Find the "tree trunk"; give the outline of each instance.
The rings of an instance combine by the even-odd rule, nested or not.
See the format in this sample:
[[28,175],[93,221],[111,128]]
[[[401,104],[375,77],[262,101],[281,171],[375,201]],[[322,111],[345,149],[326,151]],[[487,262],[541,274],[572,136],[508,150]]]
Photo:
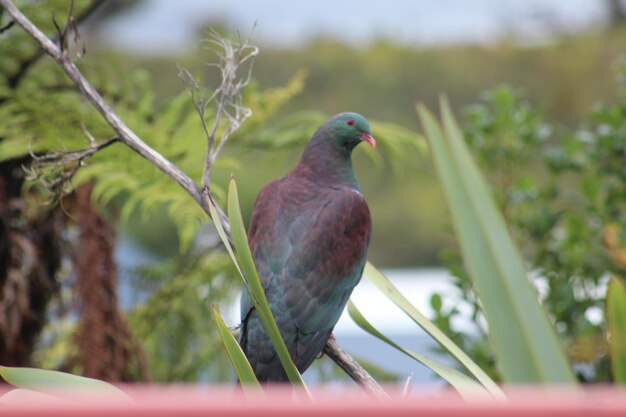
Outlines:
[[84,376],[110,381],[124,381],[149,380],[149,374],[144,353],[141,346],[131,333],[119,308],[116,265],[114,259],[115,237],[114,229],[91,203],[92,183],[78,187],[75,191],[75,208],[74,213],[79,231],[77,246],[73,252],[76,292],[80,302],[80,321],[75,335],[78,348],[78,354],[71,363],[80,367]]
[[34,348],[46,321],[46,314],[49,301],[58,291],[56,273],[60,265],[61,255],[59,240],[60,232],[64,222],[56,209],[40,210],[34,213],[32,209],[27,208],[21,194],[24,177],[22,165],[28,163],[28,157],[0,162],[0,364],[8,366],[29,366]]

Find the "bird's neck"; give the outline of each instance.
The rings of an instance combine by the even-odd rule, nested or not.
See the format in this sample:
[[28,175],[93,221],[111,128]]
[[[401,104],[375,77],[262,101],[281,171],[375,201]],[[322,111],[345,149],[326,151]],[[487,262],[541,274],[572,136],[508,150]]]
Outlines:
[[334,146],[325,141],[310,141],[307,145],[305,149],[298,165],[295,170],[295,174],[306,178],[318,184],[344,184],[356,190],[360,191],[359,186],[353,168],[351,157],[351,150]]

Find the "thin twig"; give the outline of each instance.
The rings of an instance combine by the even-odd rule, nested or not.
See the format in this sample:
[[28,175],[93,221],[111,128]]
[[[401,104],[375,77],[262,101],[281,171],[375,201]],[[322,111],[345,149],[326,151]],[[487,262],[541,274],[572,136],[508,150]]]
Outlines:
[[[61,28],[56,20],[54,12],[52,14],[52,20],[57,32],[57,37],[60,50],[65,55],[69,55],[69,44],[70,32],[74,32],[74,41],[78,46],[80,43],[80,37],[77,25],[77,20],[74,16],[75,0],[70,0],[70,3],[66,20],[65,25]],[[84,56],[85,50],[84,46],[81,46],[77,55],[80,57]]]
[[67,194],[71,189],[71,182],[74,176],[83,165],[84,160],[92,156],[97,152],[109,146],[120,139],[116,136],[108,139],[98,144],[95,139],[87,129],[83,126],[84,131],[88,138],[90,143],[88,147],[81,149],[69,151],[57,151],[49,152],[43,155],[39,155],[30,150],[30,154],[33,160],[28,168],[24,168],[28,173],[28,179],[32,181],[37,180],[44,186],[53,197],[51,203],[61,202],[63,196]]
[[51,164],[61,166],[70,164],[73,162],[77,162],[91,156],[97,152],[109,146],[120,139],[116,136],[108,139],[100,143],[96,143],[94,138],[88,133],[91,145],[89,147],[71,151],[51,152],[44,155],[36,155],[31,152],[31,155],[36,162],[43,164]]
[[14,26],[15,22],[16,21],[11,20],[5,25],[1,27],[0,28],[0,34],[2,34],[13,26]]
[[[113,129],[116,133],[120,141],[124,143],[178,183],[201,207],[210,216],[208,205],[202,193],[208,193],[208,187],[199,188],[192,179],[172,163],[141,140],[117,115],[106,103],[92,85],[88,82],[68,56],[64,55],[61,50],[21,13],[10,0],[0,0],[0,4],[4,7],[16,23],[20,26],[41,45],[43,50],[58,64]],[[376,397],[387,398],[388,396],[370,375],[352,358],[337,345],[332,337],[327,343],[324,352],[336,362],[354,380],[366,390]],[[224,212],[217,206],[219,216],[226,233],[230,237],[230,227],[228,219]],[[255,56],[259,52],[256,48],[247,54],[240,57],[240,62],[245,62]],[[249,81],[249,77],[237,83],[239,90]],[[244,108],[238,102],[233,105],[235,110]],[[222,136],[221,141],[227,140],[229,136]],[[234,120],[238,116],[235,112]]]

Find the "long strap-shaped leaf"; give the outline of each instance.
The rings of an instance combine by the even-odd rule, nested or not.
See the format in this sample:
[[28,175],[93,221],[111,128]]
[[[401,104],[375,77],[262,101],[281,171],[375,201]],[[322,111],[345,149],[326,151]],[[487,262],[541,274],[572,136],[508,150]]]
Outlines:
[[240,346],[228,328],[215,306],[212,306],[212,310],[222,342],[240,382],[241,382],[244,392],[251,392],[258,393],[261,387],[252,368]]
[[506,383],[532,383],[575,384],[575,379],[554,331],[538,301],[536,292],[530,283],[521,257],[510,236],[503,218],[497,208],[486,183],[472,158],[453,117],[447,102],[441,101],[444,131],[431,113],[421,105],[417,110],[430,145],[435,165],[443,186],[462,251],[464,260],[484,310],[489,326],[490,338]]
[[212,201],[208,202],[209,206],[217,231],[240,274],[245,289],[248,293],[270,337],[272,343],[290,381],[302,387],[309,398],[310,394],[289,353],[272,314],[256,269],[248,243],[239,205],[236,183],[233,177],[230,182],[228,193],[228,214],[234,246],[237,253],[235,254],[224,231],[223,227],[217,215],[217,210]]
[[410,302],[393,284],[384,274],[368,262],[365,267],[364,274],[365,278],[375,285],[383,294],[393,302],[418,325],[465,367],[490,393],[494,398],[501,399],[505,399],[505,394],[491,378],[460,348],[425,316],[421,313]]
[[[121,390],[113,385],[103,381],[62,372],[42,369],[22,367],[10,367],[0,366],[0,376],[8,383],[19,388],[23,388],[38,392],[46,392],[50,390],[54,390],[54,395],[59,396],[61,395],[74,400],[71,389],[83,389],[108,395],[112,395],[117,399],[126,400],[130,401],[130,397]],[[64,394],[61,389],[69,391]]]
[[429,368],[453,386],[464,399],[475,399],[479,396],[489,395],[483,386],[471,378],[455,369],[415,352],[405,349],[394,342],[379,331],[369,323],[357,308],[351,300],[348,304],[348,313],[355,323],[364,330],[398,350]]
[[606,298],[606,317],[610,336],[609,343],[609,349],[611,357],[611,365],[614,379],[617,384],[626,384],[626,287],[622,281],[618,278],[612,278],[608,290]]

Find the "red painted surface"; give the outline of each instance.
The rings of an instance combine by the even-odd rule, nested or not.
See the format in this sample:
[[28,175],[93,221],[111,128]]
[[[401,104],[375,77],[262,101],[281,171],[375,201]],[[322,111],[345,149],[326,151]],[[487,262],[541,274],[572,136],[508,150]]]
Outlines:
[[465,417],[538,416],[553,417],[578,416],[582,417],[603,416],[626,417],[626,391],[612,388],[580,390],[576,392],[561,390],[518,389],[507,391],[509,401],[500,403],[483,399],[466,402],[451,392],[439,393],[416,390],[407,398],[402,398],[398,391],[392,393],[392,399],[383,401],[368,398],[360,391],[328,388],[311,392],[315,400],[310,402],[286,389],[269,389],[262,395],[245,396],[231,388],[220,388],[201,386],[179,386],[147,387],[127,386],[122,388],[129,395],[129,399],[75,391],[47,391],[47,395],[18,390],[4,393],[0,398],[0,415],[16,417],[27,416],[108,416],[251,416],[259,417],[302,416],[356,416],[361,417],[376,416]]

